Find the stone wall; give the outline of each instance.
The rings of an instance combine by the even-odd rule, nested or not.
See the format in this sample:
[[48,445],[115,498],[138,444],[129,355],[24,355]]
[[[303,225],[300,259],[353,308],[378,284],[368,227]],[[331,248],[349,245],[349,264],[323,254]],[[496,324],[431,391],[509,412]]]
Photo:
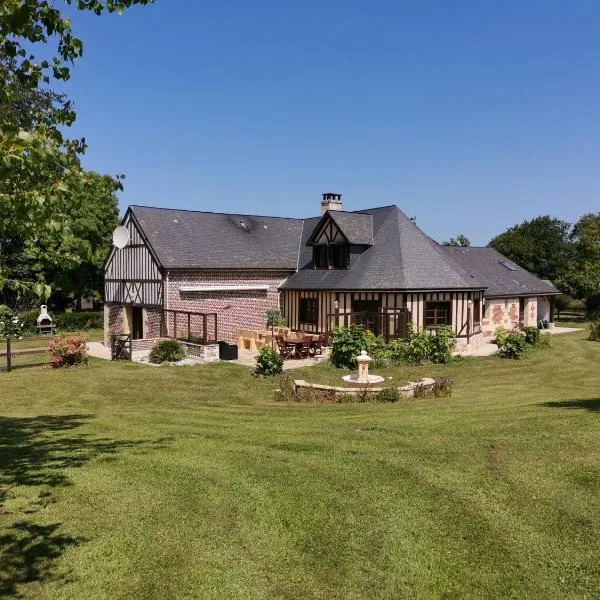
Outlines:
[[[266,325],[266,313],[268,309],[279,306],[279,296],[278,287],[289,274],[288,272],[230,271],[195,271],[169,272],[167,290],[167,309],[192,312],[217,313],[218,326],[217,339],[233,343],[237,343],[239,329],[264,329]],[[230,285],[269,286],[264,290],[183,292],[179,287],[192,285],[211,286]]]
[[[510,330],[515,324],[520,322],[519,307],[520,301],[517,296],[516,298],[500,298],[486,299],[484,317],[482,320],[482,327],[484,338],[488,339],[493,337],[495,330],[499,327],[503,327]],[[527,297],[525,300],[524,312],[522,326],[536,326],[537,322],[537,297]]]

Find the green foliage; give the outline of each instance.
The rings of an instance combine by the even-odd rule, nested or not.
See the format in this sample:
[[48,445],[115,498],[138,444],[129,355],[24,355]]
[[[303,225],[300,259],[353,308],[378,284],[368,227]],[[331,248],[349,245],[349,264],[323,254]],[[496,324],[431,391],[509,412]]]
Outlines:
[[527,327],[523,328],[523,332],[525,336],[525,340],[528,345],[533,346],[538,346],[540,339],[541,334],[540,330],[536,327],[530,326],[532,327]]
[[393,403],[397,402],[401,399],[401,395],[396,385],[392,385],[383,387],[377,394],[376,399],[378,402],[389,403]]
[[[68,270],[87,262],[97,266],[97,257],[88,239],[76,232],[77,220],[71,215],[86,203],[80,194],[86,190],[89,177],[81,168],[79,156],[86,150],[85,139],[70,140],[63,136],[64,128],[70,126],[76,118],[71,102],[64,96],[46,89],[52,80],[69,80],[71,64],[83,54],[83,42],[74,35],[67,13],[46,0],[3,0],[0,4],[0,160],[0,243],[3,247],[0,257],[0,291],[17,296],[32,294],[47,300],[51,291],[43,268],[54,265],[62,270]],[[107,12],[120,13],[132,4],[148,4],[152,0],[65,0],[74,10],[91,11],[97,15]],[[121,189],[121,176],[109,180],[114,189]],[[82,279],[80,273],[68,279],[75,288]],[[39,47],[43,56],[34,56]]]
[[527,346],[525,335],[519,332],[509,332],[501,345],[499,345],[498,351],[498,355],[502,358],[516,359],[519,360],[524,356]]
[[177,340],[171,339],[164,339],[166,340],[161,340],[155,344],[151,351],[149,358],[151,363],[158,364],[167,363],[180,361],[186,357],[186,352],[184,347]]
[[455,238],[451,238],[447,241],[444,241],[443,244],[445,246],[469,247],[471,244],[470,240],[462,233]]
[[557,312],[557,316],[560,317],[560,312],[566,310],[570,305],[572,301],[572,298],[566,294],[560,294],[554,298],[554,306]]
[[600,319],[599,319],[591,323],[590,324],[590,333],[589,340],[594,341],[600,341]]
[[296,400],[295,390],[293,380],[288,374],[282,373],[278,380],[278,387],[275,393],[275,400],[278,401],[291,402]]
[[275,376],[281,374],[283,370],[283,365],[284,361],[279,352],[266,346],[260,348],[256,361],[256,367],[254,373],[255,375],[269,377]]
[[52,315],[54,325],[61,331],[81,331],[91,329],[103,328],[104,324],[104,317],[103,312],[98,311],[92,312],[68,312]]
[[22,320],[14,312],[4,305],[0,305],[0,338],[13,337],[20,337],[23,335],[24,329]]
[[85,337],[76,335],[64,335],[52,341],[49,345],[48,352],[51,356],[50,366],[53,368],[70,367],[78,366],[83,364],[87,364],[87,358],[86,341]]
[[586,299],[586,309],[587,317],[591,319],[600,318],[600,292],[593,294],[589,295]]
[[278,308],[271,308],[267,310],[267,317],[266,321],[267,327],[287,327],[287,320],[283,316],[281,312]]
[[338,368],[352,369],[356,367],[356,357],[359,356],[361,351],[366,349],[369,342],[367,338],[367,333],[363,325],[357,324],[347,327],[339,327],[334,330],[333,335],[333,344],[330,359],[331,364]]
[[570,223],[548,216],[540,216],[510,228],[490,241],[489,246],[494,248],[512,261],[543,279],[560,280],[568,270],[572,249],[569,238]]
[[437,397],[448,397],[452,395],[453,382],[450,378],[444,377],[435,377],[432,385],[418,384],[414,390],[414,398]]
[[600,212],[586,214],[582,216],[574,226],[570,238],[573,247],[572,260],[566,278],[570,289],[577,298],[586,298],[586,303],[589,304],[590,299],[600,294]]
[[429,360],[434,363],[449,363],[452,357],[452,351],[455,345],[455,339],[454,339],[451,327],[440,327],[435,330],[435,335],[430,336],[429,346]]
[[508,335],[508,331],[502,326],[496,328],[493,339],[492,337],[492,343],[493,343],[500,347],[504,344]]
[[547,348],[551,346],[551,342],[552,336],[553,335],[548,332],[544,332],[546,333],[540,333],[540,335],[537,343],[537,347],[540,348]]

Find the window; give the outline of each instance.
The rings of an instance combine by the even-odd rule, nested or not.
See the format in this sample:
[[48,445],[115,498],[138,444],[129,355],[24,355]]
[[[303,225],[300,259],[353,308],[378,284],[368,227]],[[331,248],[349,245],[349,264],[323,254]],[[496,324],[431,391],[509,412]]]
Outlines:
[[328,247],[321,245],[317,245],[313,247],[313,256],[314,268],[319,269],[328,269]]
[[451,315],[450,302],[426,302],[425,307],[425,325],[428,327],[435,327],[449,325],[451,324]]
[[347,269],[349,265],[349,249],[347,244],[332,244],[330,245],[317,245],[313,246],[313,264],[315,269]]
[[303,324],[311,324],[318,325],[318,298],[300,298],[299,303],[299,322]]
[[518,270],[516,266],[512,263],[508,261],[500,261],[500,264],[510,271],[516,271]]

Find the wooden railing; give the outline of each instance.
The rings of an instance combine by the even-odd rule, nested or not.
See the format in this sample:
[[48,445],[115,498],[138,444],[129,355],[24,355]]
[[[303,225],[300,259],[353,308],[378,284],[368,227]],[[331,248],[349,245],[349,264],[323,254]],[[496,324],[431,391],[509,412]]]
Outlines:
[[162,337],[166,337],[173,338],[193,343],[206,344],[216,343],[218,338],[217,319],[217,313],[203,313],[182,311],[166,309],[163,311],[162,330]]
[[[48,356],[48,344],[55,338],[47,336],[37,337],[15,338],[8,337],[4,339],[5,351],[0,353],[0,359],[4,359],[4,366],[0,366],[0,371],[10,372],[15,369],[39,366],[48,364],[49,360],[28,362],[19,365],[19,357],[42,355]],[[44,342],[45,346],[31,346],[30,344],[37,342],[41,343]]]

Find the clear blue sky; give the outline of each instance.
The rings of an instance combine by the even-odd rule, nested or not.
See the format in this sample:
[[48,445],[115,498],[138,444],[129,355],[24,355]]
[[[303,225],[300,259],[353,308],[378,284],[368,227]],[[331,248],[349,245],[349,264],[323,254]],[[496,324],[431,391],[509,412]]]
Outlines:
[[475,244],[486,244],[493,235],[524,219],[547,213],[570,220],[600,207],[600,4],[596,1],[434,2],[305,0],[301,2],[232,0],[220,2],[196,0],[158,0],[154,6],[132,8],[122,16],[76,15],[73,26],[85,42],[85,57],[76,64],[66,90],[76,104],[79,117],[71,135],[84,135],[90,143],[84,166],[102,172],[127,174],[121,209],[132,203],[203,210],[311,217],[318,212],[321,191],[342,192],[346,210],[396,203],[438,241],[463,231]]

